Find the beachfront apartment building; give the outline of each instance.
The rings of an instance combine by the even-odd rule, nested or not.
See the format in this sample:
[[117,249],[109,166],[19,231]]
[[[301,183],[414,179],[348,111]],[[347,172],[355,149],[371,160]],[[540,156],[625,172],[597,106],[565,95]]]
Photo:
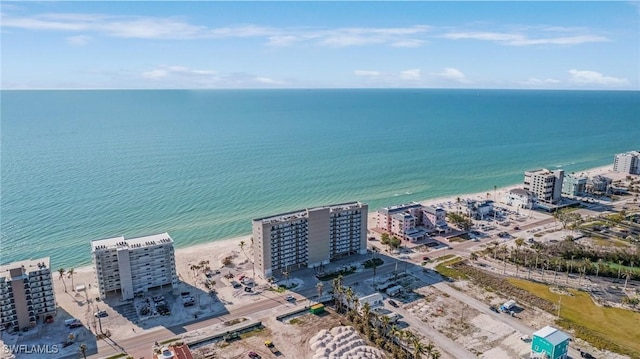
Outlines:
[[15,262],[0,266],[0,298],[1,326],[10,330],[17,331],[35,326],[39,320],[44,321],[55,316],[56,312],[56,303],[49,258]]
[[586,193],[586,187],[588,179],[586,176],[582,176],[573,174],[569,174],[564,176],[562,184],[562,194],[570,197],[581,196]]
[[416,202],[411,202],[405,204],[382,208],[377,211],[376,216],[376,227],[394,236],[413,242],[424,239],[427,234],[434,232],[442,233],[450,231],[446,219],[446,212],[442,207],[425,206]]
[[524,174],[524,189],[533,192],[536,196],[538,202],[543,202],[553,204],[557,203],[561,198],[563,178],[564,178],[564,170],[558,169],[560,170],[551,171],[547,169],[536,169],[538,170],[526,171]]
[[625,153],[615,154],[614,160],[613,171],[620,173],[631,174],[640,174],[640,152],[636,151],[631,151]]
[[366,245],[368,205],[360,202],[345,203],[311,208],[255,219],[252,221],[253,235],[254,264],[258,274],[265,278],[304,267],[311,268],[318,267],[335,259],[356,254],[365,254],[367,250]]
[[175,289],[178,285],[178,280],[176,272],[175,259],[173,240],[167,233],[126,239],[122,237],[95,240],[91,241],[95,275],[100,294],[100,298],[104,299],[109,292],[121,292],[123,300],[132,299],[135,295],[144,293],[153,288],[169,285]]

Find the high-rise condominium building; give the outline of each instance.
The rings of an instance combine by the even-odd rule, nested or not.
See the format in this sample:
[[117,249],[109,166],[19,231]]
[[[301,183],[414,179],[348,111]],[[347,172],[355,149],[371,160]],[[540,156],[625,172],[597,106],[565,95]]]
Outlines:
[[52,279],[49,263],[49,257],[35,260],[30,260],[15,262],[0,266],[0,292],[1,326],[16,331],[37,325],[38,320],[44,321],[49,316],[53,317],[56,313],[56,304]]
[[137,294],[146,292],[150,289],[170,284],[174,289],[179,285],[176,272],[174,251],[172,238],[166,233],[153,235],[127,239],[120,237],[92,241],[92,251],[96,278],[100,293],[100,297],[104,299],[108,292],[121,291],[122,299],[131,299]]
[[537,169],[539,170],[526,171],[524,175],[524,189],[532,192],[536,195],[539,202],[551,203],[555,203],[561,198],[563,178],[564,176],[564,170],[549,171],[548,169]]
[[355,202],[311,208],[252,220],[253,230],[253,242],[255,269],[263,278],[304,267],[311,268],[326,264],[335,259],[355,254],[366,254],[367,217],[368,211],[367,204]]
[[640,174],[640,152],[636,151],[629,151],[631,152],[617,154],[615,155],[614,162],[613,170],[616,172],[628,174]]

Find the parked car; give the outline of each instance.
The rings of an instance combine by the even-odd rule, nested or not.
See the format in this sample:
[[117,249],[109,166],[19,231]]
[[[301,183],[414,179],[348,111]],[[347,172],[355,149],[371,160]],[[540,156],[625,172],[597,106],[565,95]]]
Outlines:
[[513,227],[514,230],[520,230],[520,227],[518,226]]
[[101,310],[95,313],[94,312],[94,316],[97,318],[101,318],[109,316],[108,315],[107,311]]
[[422,259],[423,261],[427,261],[431,259],[427,256],[423,256]]
[[581,351],[580,353],[582,358],[590,359],[594,359],[596,358],[592,355],[590,353]]
[[291,295],[287,295],[285,298],[286,300],[292,302],[290,301],[295,301],[295,297],[294,297]]
[[389,301],[388,301],[390,305],[392,305],[394,307],[398,308],[398,304],[393,300],[389,299]]
[[258,354],[252,351],[251,350],[248,354],[249,358],[256,359],[261,359],[261,356]]

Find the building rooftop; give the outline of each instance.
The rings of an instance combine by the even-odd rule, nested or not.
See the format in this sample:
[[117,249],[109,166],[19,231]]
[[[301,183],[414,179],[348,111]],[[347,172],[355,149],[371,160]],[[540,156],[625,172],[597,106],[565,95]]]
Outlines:
[[566,341],[570,339],[568,335],[561,331],[557,329],[550,326],[547,326],[533,333],[533,335],[538,337],[543,338],[550,343],[555,346]]
[[532,192],[529,191],[524,189],[518,188],[514,188],[516,189],[511,189],[509,192],[516,195],[528,196],[532,196],[533,195]]
[[154,246],[174,242],[167,232],[163,233],[146,236],[126,239],[123,236],[105,239],[93,240],[91,243],[93,252],[100,250],[109,250],[123,248],[140,248]]
[[335,204],[333,205],[321,206],[304,209],[274,215],[253,219],[254,222],[261,222],[265,224],[274,223],[284,222],[297,219],[304,218],[308,218],[308,212],[318,210],[325,209],[329,208],[330,212],[334,212],[347,210],[360,208],[367,204],[359,202],[346,202],[348,203]]
[[404,210],[412,208],[418,208],[423,206],[419,203],[415,202],[410,202],[408,203],[394,206],[381,208],[377,211],[386,214],[392,214],[404,211]]
[[23,267],[26,274],[30,273],[31,271],[40,270],[46,268],[50,268],[50,258],[48,257],[32,260],[26,260],[9,263],[0,266],[0,278],[10,278],[10,270]]

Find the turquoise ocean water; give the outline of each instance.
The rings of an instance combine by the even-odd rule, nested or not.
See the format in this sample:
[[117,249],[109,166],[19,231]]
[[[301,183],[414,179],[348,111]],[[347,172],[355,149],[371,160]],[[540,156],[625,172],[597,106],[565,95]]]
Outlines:
[[615,153],[640,148],[640,92],[463,90],[262,90],[220,91],[1,91],[1,263],[51,255],[53,268],[90,264],[90,240],[120,235],[133,236],[169,231],[179,247],[251,233],[251,218],[312,206],[357,200],[369,203],[371,211],[381,206],[457,194],[483,191],[520,182],[526,169],[563,167],[570,172],[610,164]]

